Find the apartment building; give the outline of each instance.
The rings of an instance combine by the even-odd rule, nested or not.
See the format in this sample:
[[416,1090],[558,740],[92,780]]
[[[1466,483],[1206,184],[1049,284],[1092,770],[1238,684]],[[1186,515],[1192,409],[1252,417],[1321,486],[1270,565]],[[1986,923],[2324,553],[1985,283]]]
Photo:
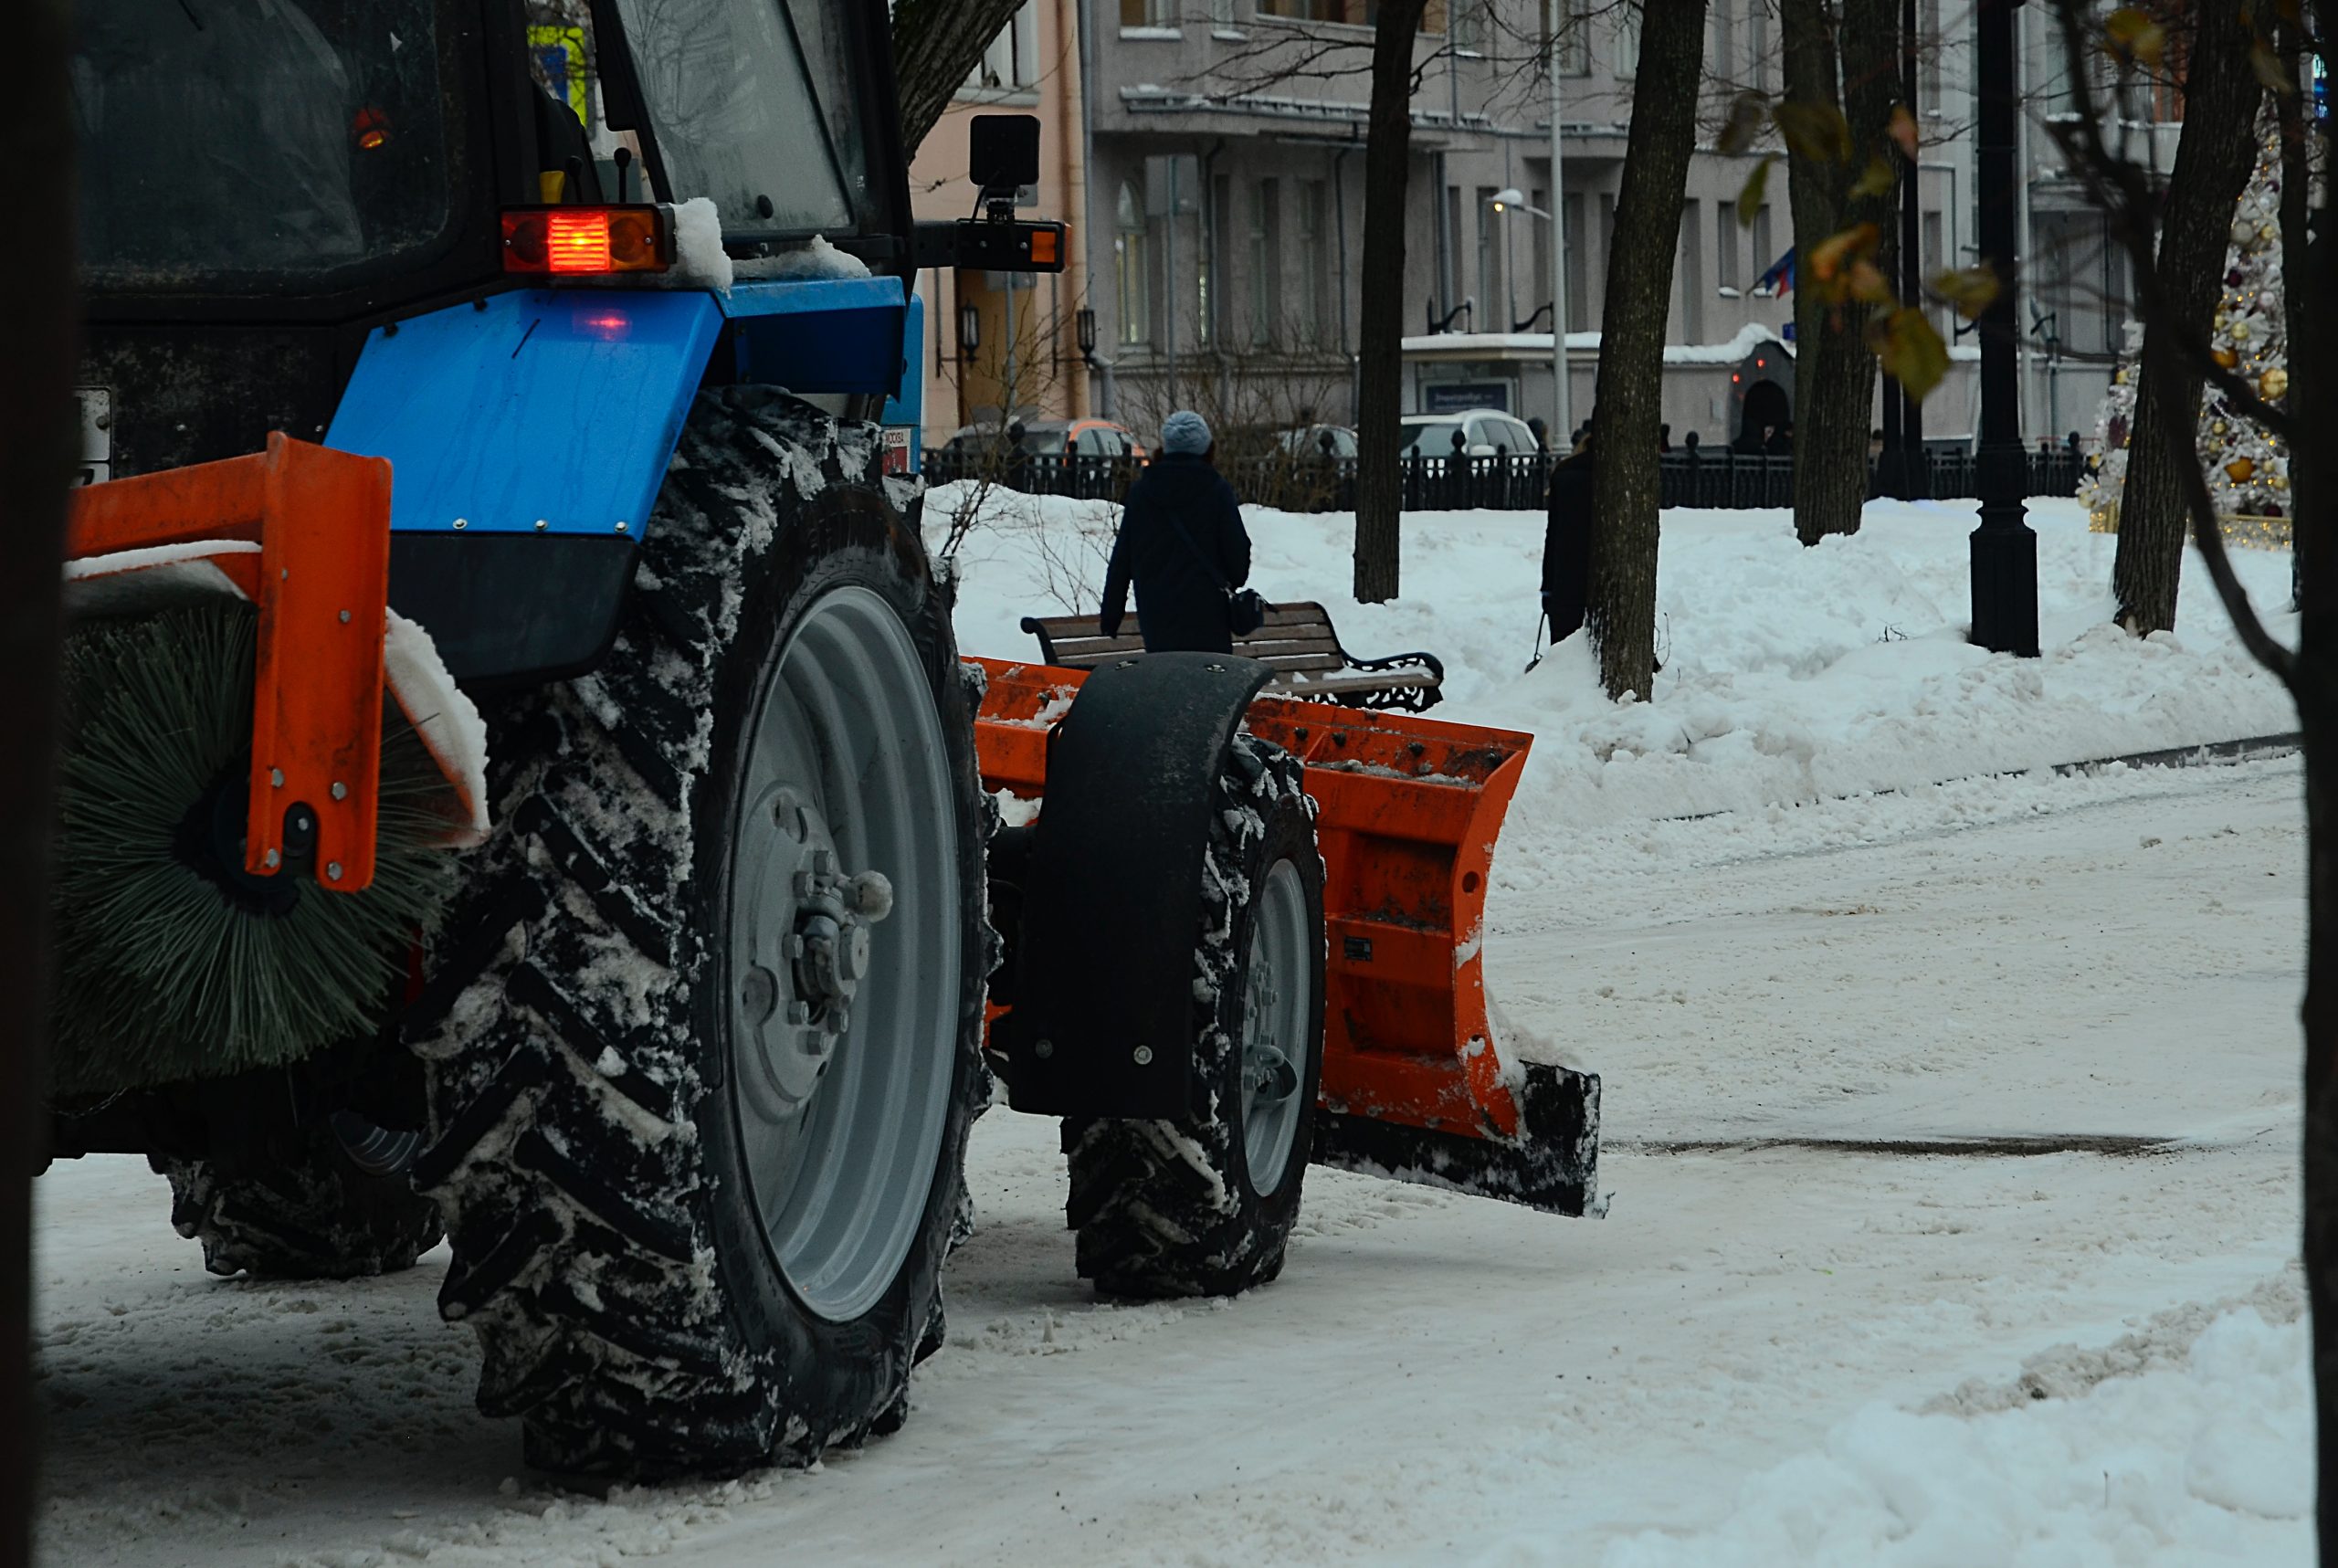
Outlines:
[[968,424],[1083,416],[1091,411],[1090,374],[1079,349],[1079,313],[1088,300],[1090,257],[1079,216],[1086,207],[1079,20],[1083,0],[1027,0],[989,47],[963,89],[916,152],[911,172],[912,208],[920,219],[959,218],[974,214],[976,192],[968,180],[968,128],[976,113],[997,112],[1033,114],[1041,121],[1042,174],[1021,203],[1031,215],[1067,218],[1075,231],[1064,271],[1055,274],[929,268],[917,280],[924,311],[922,436],[931,447]]
[[[956,216],[972,198],[963,181],[965,118],[987,107],[1039,113],[1048,161],[1036,205],[1073,224],[1075,265],[1061,277],[928,275],[928,436],[996,415],[1110,415],[1149,431],[1171,406],[1192,405],[1234,424],[1353,422],[1371,0],[1030,0],[920,153],[912,176],[920,216]],[[1405,296],[1408,407],[1491,400],[1522,416],[1552,413],[1553,243],[1560,235],[1574,411],[1591,409],[1606,279],[1634,260],[1614,253],[1614,226],[1644,10],[1607,0],[1557,0],[1555,48],[1547,31],[1550,0],[1431,0],[1417,44]],[[1666,407],[1676,442],[1693,429],[1709,444],[1737,437],[1750,395],[1765,420],[1791,408],[1791,298],[1776,285],[1794,242],[1784,165],[1742,224],[1737,199],[1764,152],[1722,154],[1711,141],[1734,92],[1783,90],[1783,58],[1775,0],[1711,0],[1698,149],[1690,163],[1674,258]],[[2124,267],[2060,163],[2045,127],[2069,101],[2052,17],[2022,8],[2026,277],[2023,426],[2032,437],[2089,427],[2127,317]],[[1971,0],[1913,0],[1920,154],[1917,243],[1926,272],[1976,260]],[[1939,309],[1952,373],[1924,410],[1927,436],[1964,436],[1977,426],[1977,341]],[[2126,106],[2163,168],[2171,163],[2182,104],[2164,93]],[[1564,180],[1552,200],[1550,58],[1556,57]],[[977,344],[964,344],[960,307],[971,302]]]

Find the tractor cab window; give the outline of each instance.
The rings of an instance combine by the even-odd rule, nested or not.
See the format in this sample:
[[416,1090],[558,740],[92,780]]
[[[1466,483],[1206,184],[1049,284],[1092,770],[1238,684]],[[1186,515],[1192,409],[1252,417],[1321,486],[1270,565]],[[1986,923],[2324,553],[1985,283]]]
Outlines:
[[843,21],[829,0],[617,0],[636,71],[676,200],[711,197],[728,234],[848,232],[854,226],[857,200],[866,190],[866,163],[859,151]]
[[71,82],[81,159],[81,247],[85,272],[94,288],[260,290],[350,281],[384,272],[441,238],[452,221],[435,0],[82,0]]

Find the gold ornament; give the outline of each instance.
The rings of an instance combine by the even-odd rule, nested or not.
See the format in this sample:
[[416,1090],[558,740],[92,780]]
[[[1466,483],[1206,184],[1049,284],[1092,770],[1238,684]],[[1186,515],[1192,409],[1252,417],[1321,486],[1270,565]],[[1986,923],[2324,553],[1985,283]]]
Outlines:
[[2289,373],[2281,366],[2266,369],[2259,377],[2258,387],[2260,396],[2270,400],[2280,399],[2285,395],[2289,385]]
[[2212,423],[2211,429],[2213,434],[2220,436],[2225,434],[2227,426],[2223,421],[2219,420]]
[[2247,342],[2250,335],[2250,330],[2246,321],[2233,324],[2230,330],[2230,336],[2237,342]]
[[2274,490],[2284,490],[2287,487],[2287,481],[2284,476],[2277,474],[2270,477],[2268,482]]
[[2213,351],[2212,357],[2220,367],[2231,370],[2238,363],[2238,353],[2230,349],[2218,348]]
[[2130,378],[2130,370],[2124,366],[2114,372],[2114,384],[2126,384]]
[[2226,465],[2224,471],[2234,483],[2244,483],[2251,478],[2255,471],[2254,460],[2243,456]]
[[2258,233],[2260,239],[2270,241],[2275,238],[2278,231],[2272,224],[2266,224],[2259,227]]

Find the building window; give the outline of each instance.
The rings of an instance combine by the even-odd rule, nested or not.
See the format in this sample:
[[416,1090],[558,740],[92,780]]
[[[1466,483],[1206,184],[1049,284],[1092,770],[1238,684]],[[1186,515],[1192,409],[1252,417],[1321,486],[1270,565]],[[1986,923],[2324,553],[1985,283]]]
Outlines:
[[1642,16],[1638,8],[1627,1],[1616,8],[1616,44],[1614,75],[1619,79],[1630,79],[1636,76],[1639,54]]
[[1259,181],[1253,185],[1249,244],[1250,342],[1256,346],[1266,346],[1274,341],[1280,308],[1279,268],[1279,183],[1271,178]]
[[1680,239],[1680,342],[1696,345],[1704,342],[1702,258],[1702,217],[1704,203],[1691,198],[1683,204]]
[[996,91],[1027,89],[1035,86],[1040,74],[1037,63],[1036,4],[1026,4],[993,41],[969,78],[967,88]]
[[1484,9],[1487,0],[1448,0],[1453,47],[1459,51],[1481,51],[1486,44],[1487,26]]
[[1768,0],[1753,0],[1747,14],[1748,84],[1756,90],[1766,90],[1769,83],[1770,35]]
[[1557,39],[1560,72],[1564,76],[1578,77],[1588,76],[1591,68],[1590,19],[1594,0],[1563,0],[1559,36]]
[[1502,234],[1497,229],[1505,223],[1502,216],[1494,213],[1490,204],[1498,192],[1494,186],[1481,186],[1476,191],[1478,320],[1472,324],[1478,330],[1506,331],[1511,323],[1505,315],[1501,248]]
[[[1532,235],[1530,265],[1532,269],[1525,297],[1531,300],[1550,300],[1553,279],[1549,246],[1553,224],[1545,220],[1534,220],[1528,225]],[[1548,211],[1553,210],[1544,191],[1539,188],[1529,191],[1527,199],[1530,205]]]
[[[1919,42],[1916,67],[1919,80],[1918,89],[1919,107],[1927,114],[1939,115],[1943,107],[1943,75],[1944,40],[1943,33],[1940,0],[1923,0],[1919,23]],[[2060,28],[2057,25],[2052,30],[2059,37]]]
[[1301,184],[1299,216],[1301,278],[1301,325],[1309,342],[1319,346],[1332,342],[1333,335],[1329,282],[1331,270],[1326,243],[1328,197],[1326,182],[1311,179]]
[[[1937,210],[1925,210],[1921,215],[1921,276],[1926,279],[1937,277],[1946,265],[1943,257],[1943,215]],[[1942,309],[1929,312],[1935,318],[1935,327],[1948,326],[1947,312]]]
[[1121,342],[1139,345],[1151,340],[1144,203],[1134,184],[1123,181],[1120,188],[1116,207],[1115,263],[1116,303]]
[[[1371,18],[1365,14],[1367,7],[1361,0],[1257,0],[1257,15],[1293,20],[1340,23],[1369,23]],[[1425,21],[1423,31],[1438,30],[1427,26]]]
[[1615,199],[1612,194],[1603,192],[1597,197],[1600,232],[1599,254],[1603,270],[1603,303],[1605,280],[1612,273],[1615,264]]
[[1120,0],[1120,22],[1123,27],[1157,26],[1174,26],[1177,18],[1174,0]]
[[[1750,230],[1754,264],[1758,270],[1757,277],[1767,272],[1780,258],[1772,250],[1772,208],[1766,202],[1756,209]],[[1771,284],[1768,292],[1775,293],[1775,286]]]
[[1592,319],[1585,258],[1588,253],[1588,243],[1583,230],[1585,205],[1583,195],[1577,193],[1565,195],[1561,209],[1564,217],[1563,257],[1568,297],[1566,331],[1587,331]]
[[1217,284],[1231,274],[1234,268],[1225,264],[1231,212],[1230,182],[1227,175],[1215,175],[1210,182],[1196,267],[1198,300],[1196,338],[1205,346],[1222,338],[1224,291]]
[[1716,248],[1716,282],[1719,289],[1735,291],[1741,287],[1740,258],[1740,237],[1734,214],[1727,205],[1717,207],[1715,228]]
[[1723,0],[1713,8],[1711,18],[1710,74],[1722,84],[1735,81],[1734,14],[1732,0]]

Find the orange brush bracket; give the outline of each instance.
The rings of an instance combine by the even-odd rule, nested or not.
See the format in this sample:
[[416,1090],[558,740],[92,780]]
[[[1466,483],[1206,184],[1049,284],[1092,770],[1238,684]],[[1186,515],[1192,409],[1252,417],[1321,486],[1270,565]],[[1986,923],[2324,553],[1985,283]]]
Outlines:
[[111,481],[77,491],[68,531],[68,560],[221,540],[258,542],[260,551],[206,557],[257,605],[258,613],[246,870],[261,876],[308,862],[321,887],[348,893],[366,889],[374,879],[383,711],[391,471],[388,461],[341,452],[271,432],[264,453]]
[[[1248,728],[1301,760],[1325,867],[1326,1011],[1318,1157],[1570,1214],[1596,1213],[1597,1078],[1541,1064],[1505,1062],[1494,1045],[1483,985],[1483,910],[1493,848],[1532,741],[1531,734],[1265,696],[1251,702]],[[1048,730],[1069,708],[1084,675],[1060,668],[975,659],[989,679],[975,727],[984,784],[1029,800],[1044,795]]]

